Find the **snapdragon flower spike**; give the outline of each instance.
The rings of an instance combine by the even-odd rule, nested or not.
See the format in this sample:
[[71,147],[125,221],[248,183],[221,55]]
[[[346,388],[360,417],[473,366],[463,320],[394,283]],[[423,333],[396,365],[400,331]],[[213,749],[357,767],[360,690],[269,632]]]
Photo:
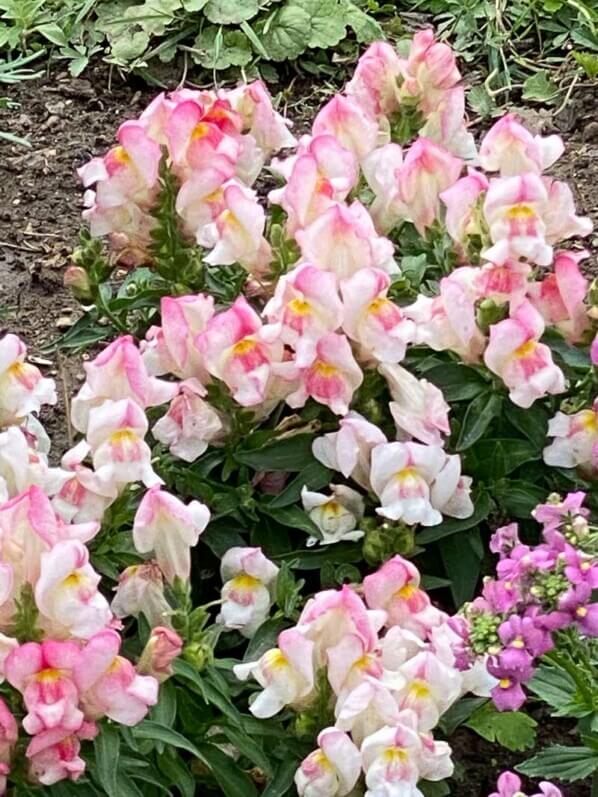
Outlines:
[[317,342],[311,362],[303,367],[297,366],[299,384],[296,390],[288,395],[286,401],[291,408],[302,407],[309,397],[327,406],[336,414],[343,415],[347,413],[355,391],[363,382],[363,374],[352,353],[351,347],[346,337],[335,333],[328,333]]
[[37,412],[45,404],[55,404],[57,400],[54,380],[43,377],[37,367],[25,361],[27,353],[26,345],[16,335],[6,334],[0,341],[0,424],[3,426],[19,422],[32,412]]
[[350,793],[356,784],[361,772],[361,756],[358,749],[347,734],[334,727],[327,727],[320,732],[317,739],[318,748],[307,756],[302,762],[295,775],[294,781],[300,797],[344,797]]
[[359,59],[352,78],[348,83],[345,90],[348,95],[353,98],[374,118],[388,117],[399,110],[400,104],[399,82],[404,66],[394,47],[386,42],[374,42],[366,50]]
[[148,421],[142,408],[130,398],[118,401],[105,401],[99,406],[90,411],[86,440],[79,443],[71,453],[74,457],[75,451],[83,457],[90,452],[97,477],[105,484],[114,484],[119,491],[124,485],[136,481],[142,481],[147,488],[163,483],[151,467],[151,451],[144,438],[148,430]]
[[354,154],[358,161],[362,161],[375,147],[378,143],[379,131],[378,124],[354,97],[337,94],[317,114],[312,126],[313,136],[330,135],[337,139],[341,146]]
[[339,297],[336,276],[313,265],[304,263],[279,279],[274,294],[264,308],[264,314],[270,323],[279,325],[280,340],[295,349],[295,362],[300,366],[311,363],[318,340],[326,334],[337,330],[342,323],[343,305]]
[[149,707],[157,704],[158,694],[158,681],[152,676],[138,674],[131,662],[119,655],[121,640],[117,632],[110,629],[106,629],[93,636],[81,651],[79,662],[74,672],[75,681],[82,696],[82,704],[86,717],[97,719],[103,716],[123,725],[132,726],[140,722],[146,715]]
[[484,362],[492,372],[499,375],[509,389],[509,395],[514,404],[528,409],[537,399],[547,394],[557,394],[565,391],[565,379],[561,370],[554,364],[549,346],[538,341],[544,332],[544,322],[537,310],[528,301],[524,301],[515,309],[511,311],[510,317],[490,327],[490,340],[484,355]]
[[571,343],[579,342],[589,324],[587,312],[584,302],[589,281],[582,275],[578,263],[590,255],[586,250],[580,252],[562,251],[555,253],[553,271],[541,280],[530,284],[527,291],[529,299],[549,325],[557,327]]
[[56,544],[51,550],[41,555],[40,576],[35,586],[35,601],[40,613],[40,625],[50,633],[64,637],[73,636],[80,639],[88,639],[106,627],[112,621],[112,614],[107,601],[98,590],[98,585],[101,579],[89,562],[89,551],[79,540],[66,540]]
[[73,672],[79,660],[80,648],[74,641],[57,641],[49,639],[40,644],[32,642],[20,645],[11,652],[5,663],[5,671],[8,682],[22,694],[28,712],[23,721],[23,727],[27,733],[33,735],[52,728],[63,728],[70,732],[78,730],[84,719],[83,713],[78,706],[80,695],[74,679]]
[[221,594],[222,602],[221,611],[217,619],[226,628],[239,630],[244,636],[251,638],[260,625],[266,620],[273,601],[279,568],[263,554],[261,548],[232,547],[222,557],[220,572],[223,583]]
[[335,202],[323,213],[306,227],[296,232],[296,239],[301,251],[302,259],[325,270],[333,272],[340,279],[346,279],[365,267],[380,269],[390,274],[398,272],[398,267],[393,259],[394,249],[391,241],[377,234],[371,217],[367,209],[356,199],[348,207],[345,203]]
[[163,490],[157,485],[148,490],[141,501],[135,515],[133,526],[133,539],[136,550],[143,554],[153,551],[157,562],[168,583],[173,584],[176,578],[188,581],[191,571],[191,548],[197,545],[200,534],[205,530],[210,518],[210,511],[206,506],[198,501],[191,501],[187,506],[178,498]]
[[336,202],[342,202],[357,183],[359,170],[356,159],[352,152],[344,148],[334,136],[324,134],[302,139],[297,155],[290,156],[285,162],[276,162],[274,169],[286,178],[286,185],[282,188],[271,191],[268,196],[270,202],[281,206],[287,214],[285,228],[288,235],[294,237],[297,231],[307,226]]
[[374,491],[382,504],[376,509],[377,513],[392,520],[403,520],[409,524],[420,523],[425,526],[436,525],[442,521],[442,512],[457,517],[468,517],[474,510],[468,495],[469,483],[461,481],[460,462],[458,455],[448,456],[440,446],[425,445],[409,442],[396,442],[378,446],[373,450],[370,479]]
[[351,277],[341,282],[344,313],[342,325],[343,329],[350,338],[358,343],[364,356],[374,358],[378,361],[396,363],[404,358],[407,345],[414,340],[416,331],[415,323],[403,315],[400,308],[386,296],[391,282],[389,275],[380,269],[370,268],[362,268]]
[[[341,541],[356,541],[364,536],[364,532],[357,528],[363,518],[365,507],[363,499],[359,493],[346,486],[330,484],[332,496],[308,490],[306,486],[302,487],[301,496],[303,508],[322,536],[320,542],[324,545],[331,544]],[[312,545],[319,541],[317,537],[310,537],[307,544]]]
[[444,399],[441,389],[424,379],[418,379],[405,369],[398,365],[383,362],[377,370],[386,378],[392,400],[389,404],[390,411],[397,428],[397,436],[401,439],[412,437],[425,444],[442,446],[444,442],[443,435],[447,437],[450,433],[448,415],[450,408]]
[[125,335],[118,338],[108,345],[93,361],[84,364],[86,375],[86,381],[72,402],[71,417],[73,424],[78,431],[87,432],[90,411],[107,400],[119,400],[128,399],[139,405],[142,409],[165,403],[174,397],[178,389],[176,384],[157,379],[147,373],[141,354],[130,335]]
[[240,296],[229,309],[214,316],[196,339],[197,346],[203,357],[208,371],[227,385],[236,401],[243,406],[253,406],[260,403],[265,399],[273,363],[282,359],[282,343],[277,340],[270,342],[271,337],[263,327],[260,318],[250,306],[245,298]]
[[461,173],[463,162],[441,146],[421,136],[408,149],[403,163],[397,175],[401,199],[407,208],[410,219],[422,236],[439,216],[440,204],[440,194],[455,182]]
[[203,383],[208,380],[209,376],[195,343],[197,336],[205,329],[207,324],[214,314],[214,298],[205,294],[175,297],[163,297],[160,302],[161,326],[150,328],[140,349],[147,372],[153,376],[171,373],[182,379],[194,378]]
[[188,379],[179,384],[179,393],[171,402],[165,415],[156,422],[152,429],[154,438],[168,447],[172,455],[186,462],[193,462],[204,453],[210,444],[220,441],[225,431],[225,426],[221,416],[203,397],[207,392],[196,379]]
[[327,467],[339,472],[347,478],[351,478],[367,490],[371,487],[369,482],[371,453],[376,446],[389,442],[383,432],[375,425],[355,411],[350,411],[340,420],[338,432],[330,433],[315,439],[312,446],[312,450],[315,458]]
[[548,436],[554,438],[550,444],[544,448],[543,457],[545,463],[555,467],[579,468],[592,477],[598,470],[598,396],[594,401],[592,406],[571,415],[559,412],[549,421],[548,430]]
[[314,643],[294,628],[280,632],[278,639],[278,647],[268,650],[258,661],[235,665],[233,671],[241,681],[253,676],[264,689],[250,705],[250,712],[259,719],[272,717],[287,705],[297,708],[308,704],[313,692],[315,675],[313,659]]
[[559,135],[542,136],[533,134],[517,120],[516,114],[507,113],[485,134],[480,145],[479,158],[480,164],[485,171],[498,171],[503,176],[512,176],[527,172],[535,172],[540,174],[555,163],[565,150],[563,142]]

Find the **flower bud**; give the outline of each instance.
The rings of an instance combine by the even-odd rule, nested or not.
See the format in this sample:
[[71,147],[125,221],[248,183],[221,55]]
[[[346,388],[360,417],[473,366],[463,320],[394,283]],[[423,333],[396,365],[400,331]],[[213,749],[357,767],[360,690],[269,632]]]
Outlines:
[[153,675],[160,683],[166,680],[173,674],[172,662],[182,653],[183,641],[179,635],[171,629],[159,626],[153,629],[139,661],[137,669],[140,674]]
[[64,283],[65,287],[70,288],[77,299],[82,301],[91,299],[90,281],[86,270],[80,266],[73,265],[67,268],[64,275]]

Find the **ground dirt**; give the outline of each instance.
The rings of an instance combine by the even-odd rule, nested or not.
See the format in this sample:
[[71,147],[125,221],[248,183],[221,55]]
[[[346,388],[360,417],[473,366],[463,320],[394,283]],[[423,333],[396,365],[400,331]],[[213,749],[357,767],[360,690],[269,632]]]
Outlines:
[[[16,104],[12,109],[0,112],[0,129],[31,140],[30,150],[0,140],[0,327],[21,335],[29,346],[30,356],[46,375],[53,376],[58,383],[59,406],[43,418],[58,452],[68,446],[70,435],[67,419],[68,397],[77,390],[84,376],[81,359],[57,354],[47,349],[52,340],[72,323],[80,311],[76,302],[62,286],[62,274],[77,240],[83,195],[75,170],[94,155],[103,153],[113,142],[118,124],[137,115],[157,91],[132,77],[125,81],[100,66],[78,79],[56,73],[36,81],[4,87],[1,92]],[[588,215],[598,224],[598,121],[595,115],[597,90],[581,88],[556,119],[547,112],[516,108],[531,128],[543,133],[560,132],[565,136],[568,149],[552,173],[572,184],[580,212]],[[523,757],[518,754],[496,757],[499,750],[466,729],[459,729],[453,742],[463,776],[459,797],[484,797],[492,790],[499,767],[512,766]],[[311,82],[299,81],[285,93],[287,114],[297,120],[296,131],[305,132],[314,109],[326,98]],[[567,727],[543,717],[541,722],[543,743],[573,743]],[[587,272],[597,274],[598,239],[595,234],[586,242],[593,255]],[[586,797],[590,789],[583,785],[567,788],[568,797]],[[175,88],[178,77],[168,87]]]

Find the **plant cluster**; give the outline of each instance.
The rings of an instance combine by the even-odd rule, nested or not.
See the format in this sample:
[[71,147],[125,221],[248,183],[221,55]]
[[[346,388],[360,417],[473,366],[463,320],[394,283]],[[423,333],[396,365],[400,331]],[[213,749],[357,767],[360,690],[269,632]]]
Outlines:
[[[577,215],[569,186],[544,174],[564,150],[560,138],[534,136],[508,113],[476,145],[464,119],[465,93],[453,52],[428,30],[418,33],[403,56],[381,41],[367,49],[347,86],[317,113],[310,132],[297,141],[260,81],[225,91],[180,91],[159,95],[139,117],[120,126],[117,145],[81,168],[89,231],[64,278],[88,310],[62,343],[78,349],[114,337],[85,367],[86,378],[69,409],[78,438],[56,468],[47,464],[49,443],[35,414],[55,399],[55,386],[27,361],[24,344],[12,334],[0,340],[0,535],[3,773],[21,797],[53,783],[52,795],[196,794],[403,797],[447,794],[455,778],[449,736],[461,724],[517,752],[534,746],[536,720],[521,710],[535,694],[557,715],[576,719],[582,743],[551,746],[517,767],[524,774],[568,782],[598,770],[596,683],[596,493],[590,489],[598,471],[596,293],[579,269],[586,253],[561,242],[590,234],[591,222]],[[497,794],[521,794],[519,776],[502,773]],[[555,797],[560,790],[546,780],[538,788]],[[478,584],[491,570],[497,552],[497,577]]]

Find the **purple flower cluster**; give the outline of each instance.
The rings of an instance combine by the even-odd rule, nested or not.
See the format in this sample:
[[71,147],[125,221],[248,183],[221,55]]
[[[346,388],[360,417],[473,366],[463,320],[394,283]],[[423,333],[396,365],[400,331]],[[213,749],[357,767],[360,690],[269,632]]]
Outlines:
[[482,593],[465,611],[468,622],[467,640],[472,655],[487,655],[487,669],[498,681],[491,694],[498,710],[516,710],[525,702],[526,696],[523,686],[533,676],[537,659],[554,648],[554,633],[573,626],[585,636],[598,636],[598,604],[592,602],[592,590],[598,588],[598,560],[594,554],[596,537],[588,523],[589,510],[583,507],[585,492],[569,493],[563,501],[559,495],[550,495],[547,503],[537,506],[532,515],[543,527],[543,541],[535,546],[524,545],[519,539],[517,524],[513,523],[497,530],[491,540],[491,550],[500,556],[495,577],[486,581]]
[[[521,780],[517,775],[509,771],[505,771],[499,777],[497,783],[497,791],[489,795],[489,797],[528,797],[525,793],[521,791]],[[546,781],[539,783],[540,792],[530,796],[532,797],[563,797],[561,790],[551,783]]]

